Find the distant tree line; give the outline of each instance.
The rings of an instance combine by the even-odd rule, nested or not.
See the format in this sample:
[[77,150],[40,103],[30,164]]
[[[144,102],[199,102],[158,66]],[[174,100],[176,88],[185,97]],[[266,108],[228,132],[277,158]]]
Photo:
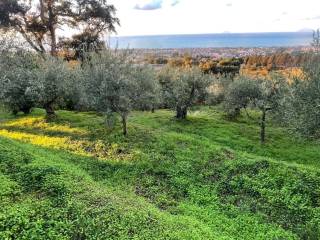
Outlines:
[[[186,67],[195,66],[200,68],[203,72],[208,74],[225,75],[229,75],[237,76],[241,71],[241,69],[246,69],[254,71],[260,69],[265,69],[269,72],[276,70],[284,70],[288,68],[299,67],[307,61],[309,57],[309,53],[291,53],[284,51],[280,51],[274,54],[266,55],[254,55],[246,57],[213,59],[206,57],[200,58],[195,58],[188,55],[167,57],[151,55],[146,55],[145,62],[151,64],[164,65],[168,65],[172,67]],[[313,45],[315,49],[318,49],[316,40],[314,40]]]
[[244,68],[256,68],[263,67],[270,71],[274,70],[285,69],[289,67],[298,67],[305,63],[308,59],[309,57],[308,53],[296,53],[296,54],[285,52],[281,52],[279,53],[272,54],[267,56],[257,55],[249,56],[244,59]]

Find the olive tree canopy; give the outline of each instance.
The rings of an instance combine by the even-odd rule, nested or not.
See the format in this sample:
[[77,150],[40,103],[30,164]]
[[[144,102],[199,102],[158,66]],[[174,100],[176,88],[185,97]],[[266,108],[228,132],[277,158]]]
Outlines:
[[162,96],[164,104],[176,110],[176,118],[180,119],[184,119],[187,117],[188,109],[198,102],[204,102],[208,94],[208,88],[212,82],[212,77],[203,73],[200,69],[196,68],[190,68],[186,69],[164,69],[162,73],[159,74],[159,81],[161,85],[162,89]]
[[98,54],[94,54],[88,57],[84,64],[86,82],[85,84],[87,103],[90,108],[110,116],[115,113],[120,115],[122,122],[124,136],[127,134],[127,120],[128,116],[132,110],[143,109],[152,109],[156,103],[158,83],[152,70],[145,67],[146,66],[135,65],[130,61],[130,57],[126,51],[122,52],[107,50]]

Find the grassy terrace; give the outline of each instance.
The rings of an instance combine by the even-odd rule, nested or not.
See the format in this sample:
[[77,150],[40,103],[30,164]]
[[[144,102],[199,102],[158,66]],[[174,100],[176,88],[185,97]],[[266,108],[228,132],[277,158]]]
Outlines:
[[202,108],[192,112],[187,121],[175,121],[173,112],[162,110],[153,114],[148,112],[134,112],[129,119],[129,137],[122,137],[120,124],[112,131],[105,128],[103,118],[93,113],[58,112],[58,117],[54,122],[46,123],[43,110],[35,109],[31,115],[14,117],[4,113],[0,116],[0,239],[251,239],[320,239],[320,147],[318,143],[302,140],[275,126],[267,126],[267,143],[264,147],[259,144],[258,114],[252,113],[254,119],[243,117],[235,122],[226,121],[219,109]]

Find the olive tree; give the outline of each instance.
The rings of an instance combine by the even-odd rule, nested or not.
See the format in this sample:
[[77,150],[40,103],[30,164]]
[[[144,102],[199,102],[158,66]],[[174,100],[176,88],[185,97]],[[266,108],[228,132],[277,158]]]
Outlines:
[[36,71],[37,65],[36,58],[29,53],[25,52],[20,52],[2,51],[0,58],[0,100],[14,115],[21,111],[26,114],[30,113],[31,109],[35,106],[37,97],[35,89],[33,83],[36,77]]
[[246,78],[240,78],[229,84],[226,91],[224,104],[224,108],[229,118],[235,118],[239,116],[242,109],[247,110],[248,107],[253,104],[256,100],[260,98],[261,94],[261,90],[258,81]]
[[277,75],[271,75],[270,79],[254,79],[244,78],[236,80],[230,85],[227,94],[224,105],[227,113],[233,117],[239,116],[241,109],[246,109],[250,107],[258,109],[261,113],[260,124],[260,138],[261,144],[265,144],[265,138],[266,120],[267,112],[272,111],[276,111],[282,94],[281,95],[282,84],[284,80],[283,78]]
[[125,50],[124,52],[107,50],[107,51],[97,54],[91,55],[85,63],[84,65],[86,77],[86,89],[87,103],[90,108],[103,113],[110,117],[115,113],[120,114],[123,130],[123,134],[127,136],[127,118],[131,111],[143,107],[150,108],[154,106],[153,102],[156,96],[156,92],[157,84],[153,74],[142,66],[133,65],[130,61],[130,55]]
[[68,67],[67,78],[64,84],[65,84],[61,101],[58,102],[60,108],[73,111],[84,111],[89,110],[87,104],[86,105],[85,86],[85,72],[83,68],[79,64],[71,67]]
[[160,88],[159,92],[160,100],[160,107],[163,108],[170,108],[171,106],[171,101],[170,95],[172,86],[172,82],[173,74],[174,73],[173,68],[169,67],[166,67],[164,68],[160,70],[162,71],[158,71],[157,76],[157,80],[159,84]]
[[71,71],[65,62],[57,58],[49,56],[46,56],[45,60],[41,61],[37,70],[37,76],[34,82],[34,88],[37,89],[38,95],[38,104],[46,110],[47,119],[51,119],[55,117],[55,105],[62,101],[68,90],[67,87],[67,82],[70,77],[70,71]]
[[288,90],[284,97],[281,105],[282,119],[286,125],[291,127],[291,128],[299,133],[304,136],[309,137],[320,138],[320,69],[319,56],[312,56],[303,67],[303,75],[294,79],[293,83],[288,86]]
[[176,119],[186,119],[187,115],[188,109],[198,102],[204,102],[207,96],[208,92],[208,88],[211,82],[211,77],[202,73],[200,69],[196,68],[190,68],[186,69],[176,69],[166,70],[167,77],[162,76],[161,80],[165,80],[168,82],[160,84],[164,87],[162,95],[165,103],[176,111]]
[[150,111],[154,112],[158,107],[160,103],[160,89],[159,84],[157,80],[155,70],[149,66],[145,65],[142,65],[133,67],[133,71],[131,72],[133,80],[135,79],[137,86],[137,91],[135,91],[136,97],[135,95],[134,108],[135,110]]
[[260,96],[256,99],[256,103],[255,104],[261,112],[260,127],[260,140],[261,144],[265,143],[266,118],[267,112],[268,112],[272,111],[273,113],[277,111],[278,111],[279,103],[280,100],[282,95],[283,86],[285,81],[283,77],[279,75],[271,75],[271,79],[264,79],[260,80]]

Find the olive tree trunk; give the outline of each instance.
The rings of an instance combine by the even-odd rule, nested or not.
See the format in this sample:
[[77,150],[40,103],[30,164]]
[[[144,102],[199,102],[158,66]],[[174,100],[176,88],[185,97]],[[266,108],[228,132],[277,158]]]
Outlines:
[[179,119],[186,119],[187,115],[187,107],[185,107],[177,106],[176,111],[176,118]]
[[195,93],[196,89],[195,85],[193,85],[191,90],[189,96],[188,100],[184,103],[184,106],[179,106],[179,104],[176,108],[176,118],[179,119],[186,119],[187,115],[188,106],[189,107],[190,107],[195,96]]
[[22,106],[21,110],[23,113],[27,115],[28,113],[29,115],[31,111],[31,107],[27,106],[23,107]]
[[51,119],[52,119],[56,117],[53,105],[53,103],[48,103],[44,105],[44,109],[46,110],[46,118],[50,120]]
[[127,134],[127,115],[123,115],[121,116],[122,120],[123,134],[125,137]]
[[265,142],[265,134],[266,122],[265,124],[266,120],[266,114],[267,110],[264,108],[263,107],[262,112],[260,126],[260,140],[261,144],[264,144]]

